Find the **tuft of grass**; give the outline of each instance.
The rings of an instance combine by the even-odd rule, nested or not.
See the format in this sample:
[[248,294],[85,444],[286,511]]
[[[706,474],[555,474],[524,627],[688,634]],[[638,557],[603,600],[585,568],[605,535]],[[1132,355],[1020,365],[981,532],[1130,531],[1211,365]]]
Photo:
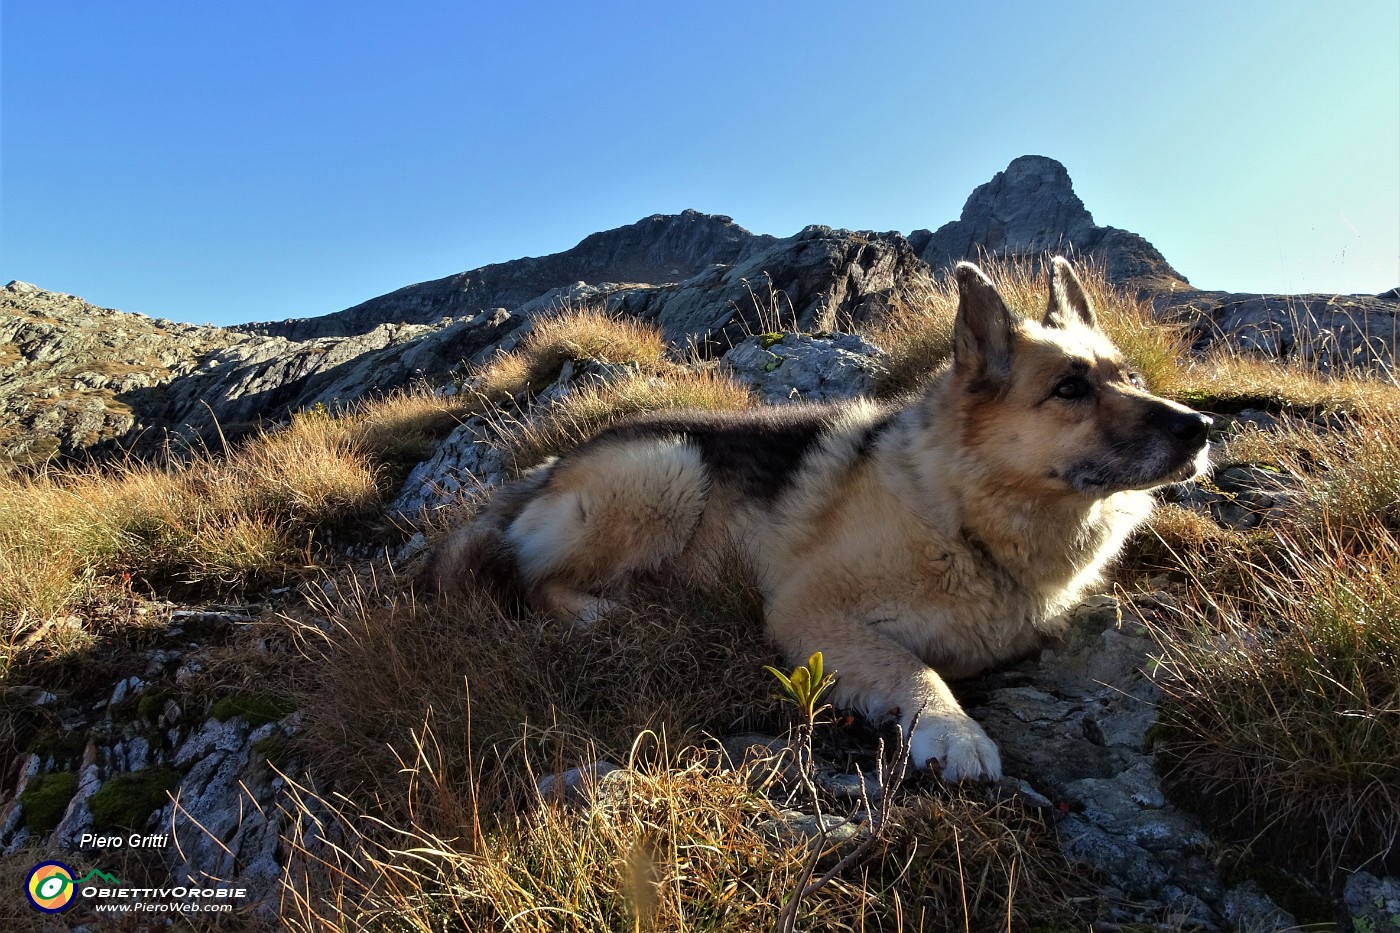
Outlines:
[[942,368],[951,358],[953,350],[953,326],[957,305],[956,283],[947,275],[936,279],[924,277],[910,283],[892,299],[890,313],[864,327],[863,336],[886,352],[875,386],[876,395],[893,397],[918,388]]
[[380,488],[388,492],[394,491],[415,465],[431,457],[436,441],[451,433],[473,410],[473,405],[460,396],[439,396],[425,385],[409,390],[398,390],[359,405],[351,412],[339,419],[347,429],[353,446],[367,454],[375,464]]
[[688,409],[713,410],[735,410],[752,406],[753,400],[749,390],[727,377],[708,370],[694,371],[676,369],[664,375],[633,374],[608,384],[587,386],[573,392],[526,419],[502,427],[503,442],[513,450],[517,467],[522,470],[571,447],[628,416],[652,411]]
[[430,453],[434,441],[453,430],[469,407],[466,402],[420,390],[395,392],[335,416],[320,407],[294,414],[287,425],[259,431],[221,455],[201,449],[162,464],[134,461],[0,477],[0,638],[7,667],[30,635],[99,592],[113,579],[132,581],[160,590],[189,588],[221,590],[280,580],[312,563],[316,542],[345,527],[376,521],[382,496],[393,492],[409,469]]
[[1250,429],[1227,441],[1220,454],[1221,460],[1265,464],[1299,480],[1290,523],[1312,525],[1314,537],[1330,527],[1348,539],[1373,535],[1377,528],[1400,532],[1400,405],[1372,404],[1368,399],[1352,399],[1345,416],[1326,418],[1321,422],[1293,422],[1275,433]]
[[[805,877],[807,841],[778,833],[774,808],[761,794],[773,762],[755,762],[751,771],[725,771],[703,748],[708,736],[779,727],[784,720],[762,665],[774,657],[763,635],[759,602],[748,584],[722,562],[708,586],[638,583],[615,612],[585,629],[536,616],[512,617],[483,597],[441,603],[392,594],[371,580],[338,588],[343,602],[314,611],[317,619],[290,629],[314,663],[297,703],[303,714],[299,760],[316,762],[310,782],[339,792],[320,796],[293,784],[306,825],[333,816],[349,835],[333,849],[296,838],[285,882],[284,921],[296,930],[445,929],[498,930],[746,930],[770,928]],[[1012,803],[912,797],[886,825],[888,834],[800,903],[803,928],[953,930],[1068,924],[1074,917],[1065,879],[1071,877],[1047,825]],[[542,800],[533,779],[601,759],[625,763],[625,774],[607,776],[580,811]],[[833,840],[820,866],[834,865],[845,850]]]
[[[886,351],[885,371],[877,385],[877,393],[888,398],[915,389],[939,370],[951,357],[953,345],[953,324],[958,304],[958,288],[951,270],[936,277],[912,283],[892,306],[893,312],[866,329],[865,337]],[[1097,312],[1101,327],[1157,393],[1171,395],[1179,385],[1187,343],[1182,329],[1157,322],[1149,304],[1110,284],[1099,266],[1080,264],[1076,270]],[[1039,321],[1044,316],[1048,291],[1047,277],[1034,259],[985,257],[979,263],[1014,312],[1025,318]]]
[[[449,929],[488,930],[769,930],[806,877],[809,841],[778,831],[778,814],[760,791],[771,781],[771,760],[728,771],[706,748],[708,735],[779,729],[784,720],[762,662],[773,659],[753,588],[722,562],[710,585],[637,583],[613,613],[584,629],[531,615],[511,616],[481,596],[447,603],[391,593],[372,581],[340,588],[340,601],[290,629],[314,664],[315,681],[304,685],[298,759],[316,762],[309,784],[337,787],[336,796],[319,796],[292,782],[304,826],[334,814],[348,835],[331,850],[312,839],[295,839],[284,885],[284,921],[294,930]],[[1074,882],[1046,824],[1012,803],[909,798],[882,827],[881,839],[800,903],[801,929],[1007,929],[1072,923]],[[542,799],[534,779],[603,758],[627,765],[571,804]],[[834,838],[820,864],[832,867],[846,850]]]
[[534,394],[553,382],[566,361],[592,360],[615,364],[634,364],[643,372],[656,373],[670,367],[666,346],[658,329],[631,319],[614,316],[598,309],[582,308],[539,319],[517,349],[508,353],[501,353],[477,370],[472,379],[476,393],[488,404],[509,403],[523,394]]
[[1257,554],[1244,592],[1197,598],[1159,639],[1162,652],[1161,679],[1168,697],[1161,714],[1171,781],[1199,800],[1219,800],[1223,813],[1213,814],[1245,839],[1262,830],[1281,856],[1329,869],[1347,861],[1356,866],[1371,857],[1393,866],[1400,828],[1400,581],[1400,540],[1379,528],[1373,545],[1358,552],[1333,536],[1295,535],[1274,553]]
[[162,465],[127,461],[109,467],[45,471],[31,476],[0,476],[0,645],[4,645],[0,675],[52,625],[48,624],[117,584],[119,588],[135,583],[160,590],[222,590],[283,579],[310,564],[318,535],[373,517],[380,501],[379,470],[354,422],[313,412],[295,416],[286,427],[264,431],[222,456],[204,451]]
[[1400,408],[1357,409],[1348,421],[1329,429],[1301,425],[1278,433],[1248,431],[1228,444],[1226,456],[1265,460],[1302,479],[1287,516],[1266,532],[1212,534],[1179,509],[1165,511],[1156,528],[1169,560],[1192,583],[1177,610],[1159,624],[1160,680],[1168,697],[1162,708],[1163,745],[1172,783],[1185,798],[1220,802],[1212,816],[1244,840],[1260,835],[1271,858],[1321,872],[1374,859],[1382,866],[1400,864],[1400,633]]
[[[304,713],[303,735],[313,757],[343,786],[371,786],[386,800],[408,800],[400,758],[413,756],[411,736],[421,732],[429,709],[437,738],[452,752],[450,777],[464,787],[469,783],[471,759],[499,774],[546,773],[587,755],[626,756],[638,734],[649,731],[677,744],[698,741],[702,734],[763,722],[776,712],[766,681],[751,658],[771,659],[754,596],[741,578],[733,575],[708,588],[640,588],[613,614],[587,629],[577,629],[540,616],[511,617],[483,596],[450,603],[387,595],[374,583],[341,588],[352,594],[343,605],[325,609],[334,630],[327,636],[311,622],[304,629],[305,651],[318,661],[297,705]],[[487,780],[485,790],[505,794],[491,805],[508,803],[510,791]]]
[[[344,796],[328,802],[302,790],[302,812],[335,813],[340,824],[367,828],[334,850],[294,838],[292,846],[303,869],[287,879],[284,921],[297,931],[438,930],[610,931],[614,930],[743,931],[770,929],[795,887],[802,885],[807,842],[775,835],[776,810],[754,790],[755,773],[713,771],[701,757],[671,768],[641,763],[610,776],[581,811],[551,805],[533,796],[521,812],[492,826],[472,822],[477,812],[449,832],[384,826]],[[802,929],[947,931],[1074,928],[1070,898],[1083,888],[1057,853],[1047,827],[1006,805],[924,799],[900,810],[900,824],[864,858],[804,898],[798,918]],[[429,778],[431,761],[417,763],[416,773]],[[826,853],[827,862],[838,857],[841,845]]]

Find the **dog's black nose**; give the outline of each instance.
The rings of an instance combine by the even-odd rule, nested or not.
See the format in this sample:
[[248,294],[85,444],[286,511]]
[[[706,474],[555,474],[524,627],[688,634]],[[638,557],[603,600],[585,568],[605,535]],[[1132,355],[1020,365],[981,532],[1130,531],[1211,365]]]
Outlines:
[[1209,426],[1213,423],[1213,419],[1208,416],[1192,411],[1175,413],[1168,423],[1168,430],[1177,439],[1187,442],[1200,442],[1206,438]]

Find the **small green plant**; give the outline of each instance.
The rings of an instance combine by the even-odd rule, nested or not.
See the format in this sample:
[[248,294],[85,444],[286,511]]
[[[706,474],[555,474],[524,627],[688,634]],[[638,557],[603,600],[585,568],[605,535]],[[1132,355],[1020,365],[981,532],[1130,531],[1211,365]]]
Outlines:
[[805,665],[797,665],[789,675],[772,666],[764,666],[779,682],[785,694],[782,699],[793,703],[801,716],[804,724],[810,728],[815,725],[817,717],[830,706],[819,706],[820,699],[835,682],[835,673],[825,673],[822,651],[812,653]]

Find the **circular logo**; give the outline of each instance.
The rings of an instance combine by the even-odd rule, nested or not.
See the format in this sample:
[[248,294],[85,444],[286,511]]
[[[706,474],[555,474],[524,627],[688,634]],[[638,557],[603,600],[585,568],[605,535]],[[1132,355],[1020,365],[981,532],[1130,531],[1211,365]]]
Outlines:
[[26,883],[26,894],[32,906],[41,911],[49,913],[61,912],[71,906],[75,896],[74,876],[71,869],[61,862],[49,861],[36,865],[29,873]]

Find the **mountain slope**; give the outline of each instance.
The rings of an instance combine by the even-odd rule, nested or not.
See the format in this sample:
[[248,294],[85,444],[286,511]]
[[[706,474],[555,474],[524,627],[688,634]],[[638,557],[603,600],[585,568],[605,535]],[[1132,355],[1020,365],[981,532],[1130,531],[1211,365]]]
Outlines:
[[580,282],[660,284],[685,280],[715,264],[730,264],[774,241],[774,237],[753,234],[724,217],[688,210],[678,215],[653,215],[628,226],[592,234],[571,249],[543,257],[529,257],[490,265],[429,282],[407,286],[340,312],[319,317],[243,325],[236,329],[297,340],[363,333],[384,322],[429,324],[446,317],[462,317],[497,308],[513,309],[548,292]]

